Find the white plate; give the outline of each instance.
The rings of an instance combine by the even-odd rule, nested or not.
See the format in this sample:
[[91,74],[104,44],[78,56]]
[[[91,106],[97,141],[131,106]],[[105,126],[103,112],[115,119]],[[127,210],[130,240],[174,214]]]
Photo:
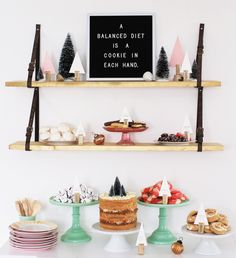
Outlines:
[[10,225],[10,227],[14,230],[31,233],[41,233],[53,231],[57,229],[57,225],[53,223],[49,222],[41,221],[19,221],[21,222],[16,222]]
[[105,235],[128,235],[133,234],[139,232],[140,226],[141,225],[138,221],[137,224],[138,225],[134,228],[127,230],[110,230],[104,229],[100,227],[100,223],[98,223],[100,222],[96,223],[92,225],[92,229],[94,232],[98,232]]
[[167,142],[163,141],[155,141],[154,140],[155,144],[159,145],[168,146],[179,146],[177,145],[185,146],[190,144],[192,142],[169,142],[165,141]]
[[182,232],[183,232],[189,235],[197,238],[214,239],[218,239],[227,238],[227,237],[232,235],[234,233],[231,231],[227,232],[226,234],[220,235],[213,234],[207,233],[199,234],[201,233],[190,231],[191,230],[187,230],[186,226],[183,226],[182,228]]

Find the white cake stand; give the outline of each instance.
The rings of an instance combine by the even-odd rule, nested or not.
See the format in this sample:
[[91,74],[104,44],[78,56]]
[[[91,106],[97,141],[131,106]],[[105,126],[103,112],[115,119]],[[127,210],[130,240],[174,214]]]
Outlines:
[[186,226],[183,226],[181,231],[187,235],[197,238],[200,238],[201,240],[198,246],[194,250],[196,254],[205,255],[209,256],[212,255],[218,255],[222,253],[222,251],[217,245],[214,240],[226,238],[232,235],[233,233],[234,232],[229,232],[223,235],[207,234],[209,233],[200,234],[196,232],[192,232],[186,229]]
[[100,226],[100,223],[96,223],[92,226],[92,230],[96,233],[107,235],[111,236],[109,242],[105,245],[104,250],[108,252],[118,253],[130,251],[131,247],[130,245],[124,236],[129,235],[134,234],[138,232],[140,227],[140,223],[137,223],[137,224],[136,228],[128,230],[124,230],[116,231],[102,229]]

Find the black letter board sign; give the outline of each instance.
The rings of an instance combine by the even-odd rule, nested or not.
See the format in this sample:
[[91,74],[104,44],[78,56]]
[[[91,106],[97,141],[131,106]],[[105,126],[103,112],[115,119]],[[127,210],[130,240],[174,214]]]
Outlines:
[[87,79],[90,80],[143,80],[143,74],[148,71],[153,73],[154,69],[153,60],[154,55],[153,36],[153,15],[89,15],[89,41]]

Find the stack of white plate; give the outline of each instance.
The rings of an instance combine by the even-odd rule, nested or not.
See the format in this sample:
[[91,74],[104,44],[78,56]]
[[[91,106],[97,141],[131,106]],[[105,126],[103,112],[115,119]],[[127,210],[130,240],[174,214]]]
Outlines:
[[10,230],[10,238],[9,242],[12,247],[28,250],[44,250],[49,249],[55,246],[57,242],[58,231],[57,230],[57,225],[53,223],[49,222],[41,221],[23,221],[21,222],[16,222],[12,224],[9,226]]

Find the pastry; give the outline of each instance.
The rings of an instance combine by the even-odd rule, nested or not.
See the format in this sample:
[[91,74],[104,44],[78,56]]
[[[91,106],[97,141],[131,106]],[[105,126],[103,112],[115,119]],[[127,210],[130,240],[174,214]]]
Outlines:
[[221,235],[226,234],[230,229],[230,227],[221,222],[214,222],[210,224],[210,228],[211,232],[215,233],[213,234]]
[[[216,209],[205,209],[206,215],[209,225],[205,225],[204,228],[204,233],[221,235],[224,234],[226,234],[230,229],[229,223],[227,218],[228,217],[223,214],[218,213]],[[187,217],[187,223],[186,228],[189,230],[194,232],[197,231],[198,225],[194,224],[197,215],[197,211],[194,210],[190,212]]]
[[112,185],[109,193],[105,193],[101,194],[99,198],[100,218],[100,227],[104,229],[111,230],[128,230],[136,227],[137,221],[137,204],[136,195],[133,193],[126,192],[124,188],[120,183],[119,179],[116,178],[114,185]]
[[219,218],[218,222],[221,222],[226,225],[229,225],[229,223],[226,215],[222,214],[219,214]]
[[204,228],[204,233],[212,233],[212,232],[209,225],[205,225]]
[[196,219],[197,211],[193,210],[195,211],[191,211],[187,217],[187,223],[194,223],[195,219]]
[[207,217],[207,219],[209,223],[218,221],[220,217],[218,211],[217,213],[216,209],[207,209],[205,210]]
[[146,128],[146,124],[141,122],[137,122],[131,121],[133,122],[128,122],[128,124],[124,123],[125,122],[120,122],[120,120],[117,120],[113,121],[105,122],[104,125],[105,127],[118,128]]
[[187,226],[186,226],[188,230],[193,231],[198,231],[199,226],[195,224],[187,223]]

